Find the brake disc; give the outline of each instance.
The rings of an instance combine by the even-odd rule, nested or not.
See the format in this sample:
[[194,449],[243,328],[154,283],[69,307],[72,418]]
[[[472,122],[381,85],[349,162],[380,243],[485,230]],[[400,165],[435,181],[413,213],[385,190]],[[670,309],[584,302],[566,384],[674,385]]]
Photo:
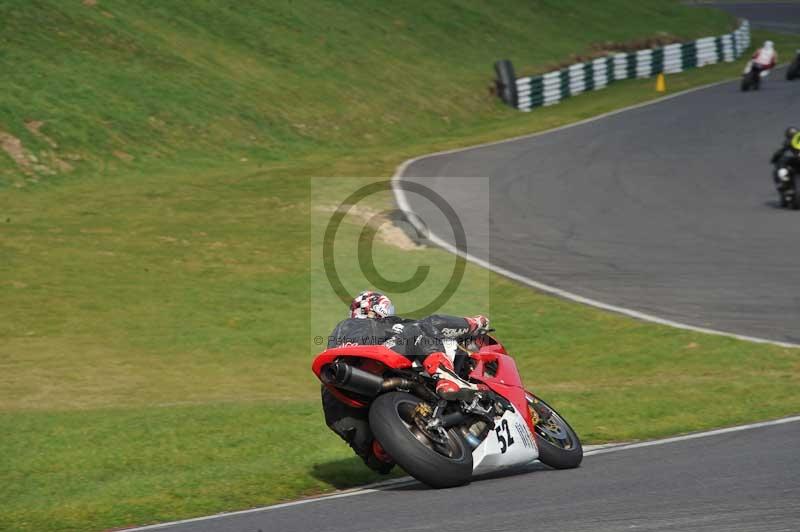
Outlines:
[[440,426],[430,427],[432,421],[430,417],[433,411],[429,405],[425,403],[420,403],[415,407],[413,420],[418,430],[426,437],[435,443],[446,446],[448,442],[447,432]]

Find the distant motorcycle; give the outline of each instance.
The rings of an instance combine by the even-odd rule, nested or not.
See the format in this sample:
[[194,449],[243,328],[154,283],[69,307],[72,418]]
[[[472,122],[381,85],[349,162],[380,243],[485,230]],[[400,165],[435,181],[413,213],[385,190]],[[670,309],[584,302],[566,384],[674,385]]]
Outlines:
[[741,88],[742,91],[755,90],[759,90],[761,81],[762,78],[766,78],[771,71],[771,69],[762,67],[751,60],[747,64],[742,75]]
[[796,170],[792,164],[784,158],[774,164],[773,178],[779,197],[781,207],[796,210],[800,207],[800,199],[798,198],[796,186]]
[[773,166],[773,180],[778,193],[781,207],[797,210],[800,206],[796,182],[797,175],[800,171],[800,131],[795,127],[788,127],[785,132],[785,139],[783,145],[772,155],[770,162]]
[[797,50],[797,54],[795,58],[788,68],[786,72],[786,79],[790,81],[800,78],[800,50]]

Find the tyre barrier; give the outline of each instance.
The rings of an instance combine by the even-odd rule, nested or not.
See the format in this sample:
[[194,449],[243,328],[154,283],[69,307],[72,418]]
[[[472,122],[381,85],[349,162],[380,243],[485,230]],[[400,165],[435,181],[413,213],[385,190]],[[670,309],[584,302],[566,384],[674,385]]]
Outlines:
[[720,62],[731,62],[740,57],[750,46],[750,26],[748,20],[743,20],[738,29],[731,33],[717,37],[707,37],[684,43],[679,43],[628,53],[618,53],[536,76],[516,78],[515,91],[506,86],[510,75],[513,80],[513,65],[507,60],[495,62],[496,82],[499,95],[504,102],[522,111],[529,111],[536,107],[556,104],[565,98],[589,91],[602,89],[614,81],[636,78],[647,78],[662,73],[673,73]]

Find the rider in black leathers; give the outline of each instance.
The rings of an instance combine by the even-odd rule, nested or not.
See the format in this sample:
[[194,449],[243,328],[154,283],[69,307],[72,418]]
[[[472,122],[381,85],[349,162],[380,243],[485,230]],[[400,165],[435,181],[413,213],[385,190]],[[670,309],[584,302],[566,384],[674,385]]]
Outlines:
[[785,137],[784,142],[781,148],[775,152],[771,159],[771,163],[775,164],[788,154],[789,158],[797,160],[800,155],[798,148],[792,145],[792,142],[800,131],[798,128],[790,127],[785,132]]
[[780,190],[785,190],[785,187],[792,186],[790,175],[797,175],[800,170],[800,130],[794,127],[790,127],[785,132],[785,137],[784,142],[781,148],[775,152],[770,160],[771,164],[775,165],[778,170],[785,167],[790,173],[781,178],[778,171],[775,172],[774,178],[776,187]]
[[[445,354],[444,342],[449,339],[460,341],[480,334],[488,330],[488,319],[483,316],[466,318],[452,316],[434,315],[418,320],[400,318],[394,315],[394,307],[386,296],[376,292],[366,291],[357,296],[351,305],[351,317],[339,323],[328,338],[328,348],[350,345],[384,345],[421,364],[428,373],[438,375],[437,391],[443,398],[471,386],[459,378],[457,370],[462,360]],[[324,385],[321,392],[326,424],[349,444],[356,454],[362,458],[368,467],[382,473],[386,473],[395,465],[379,459],[375,456],[372,433],[369,427],[367,409],[350,407],[338,401]]]

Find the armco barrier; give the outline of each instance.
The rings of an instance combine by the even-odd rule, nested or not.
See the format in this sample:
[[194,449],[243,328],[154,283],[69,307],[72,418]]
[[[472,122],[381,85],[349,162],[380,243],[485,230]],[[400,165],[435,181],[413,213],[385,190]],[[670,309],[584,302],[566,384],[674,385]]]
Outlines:
[[689,42],[629,53],[620,53],[582,63],[578,63],[557,71],[516,79],[517,108],[523,111],[529,111],[533,108],[555,104],[567,97],[587,91],[602,89],[614,81],[635,78],[646,78],[661,73],[673,73],[720,62],[731,62],[742,55],[750,46],[750,24],[745,19],[735,32],[718,37],[708,37]]

